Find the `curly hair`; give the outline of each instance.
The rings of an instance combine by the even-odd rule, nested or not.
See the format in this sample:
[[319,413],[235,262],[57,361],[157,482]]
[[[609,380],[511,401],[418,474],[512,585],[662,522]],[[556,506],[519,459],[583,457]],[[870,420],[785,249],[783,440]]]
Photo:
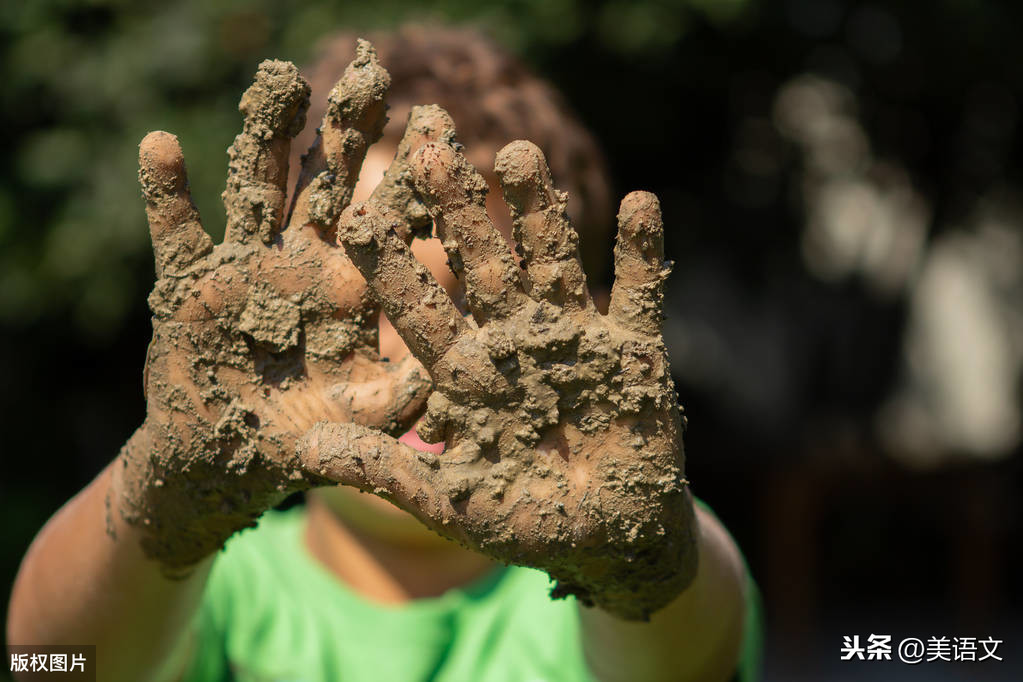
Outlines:
[[[580,251],[591,283],[604,281],[612,219],[611,182],[604,157],[595,141],[553,87],[530,72],[520,61],[474,28],[411,24],[390,32],[371,33],[368,37],[391,76],[389,119],[383,139],[397,145],[412,105],[438,104],[448,111],[456,123],[459,141],[464,144],[467,158],[494,184],[492,167],[496,152],[511,140],[526,139],[536,143],[545,153],[557,186],[570,194],[568,211],[580,236]],[[313,95],[308,120],[320,121],[325,111],[327,94],[354,55],[357,37],[352,31],[329,35],[318,48],[316,59],[302,71],[312,85]],[[309,126],[297,139],[293,149],[305,150],[313,140],[314,126]]]

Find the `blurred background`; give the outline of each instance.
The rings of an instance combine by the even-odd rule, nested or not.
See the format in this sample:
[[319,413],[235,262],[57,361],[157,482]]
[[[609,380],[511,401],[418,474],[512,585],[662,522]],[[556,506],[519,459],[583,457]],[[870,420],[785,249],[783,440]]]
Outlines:
[[[184,145],[195,200],[217,240],[228,145],[240,127],[237,101],[263,57],[307,61],[319,39],[335,28],[383,28],[418,19],[478,25],[560,89],[606,150],[618,196],[641,187],[661,196],[672,260],[666,337],[688,421],[689,479],[737,537],[763,593],[767,620],[767,679],[1019,680],[1023,675],[1023,548],[1020,378],[1023,365],[1023,161],[1019,120],[1023,86],[1023,3],[964,0],[865,2],[854,0],[533,0],[337,3],[82,0],[0,3],[0,339],[1,497],[6,513],[0,534],[0,606],[5,603],[21,555],[45,519],[109,461],[142,419],[141,370],[150,329],[146,298],[154,273],[135,167],[138,141],[149,129],[173,130]],[[840,662],[842,635],[1001,638],[1001,663]]]

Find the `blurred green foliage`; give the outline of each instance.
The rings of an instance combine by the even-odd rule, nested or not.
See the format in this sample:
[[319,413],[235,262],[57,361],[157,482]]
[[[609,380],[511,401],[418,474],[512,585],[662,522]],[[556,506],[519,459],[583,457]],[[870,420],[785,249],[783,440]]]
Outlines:
[[739,20],[749,0],[661,0],[585,2],[581,0],[502,0],[485,4],[463,0],[380,0],[368,3],[185,0],[175,3],[119,0],[36,0],[0,3],[0,67],[2,71],[3,165],[0,169],[0,324],[14,330],[48,318],[69,317],[81,334],[100,343],[115,334],[152,275],[142,204],[135,180],[136,144],[149,129],[164,129],[178,134],[186,155],[195,199],[214,238],[223,232],[219,199],[226,166],[224,152],[240,125],[235,103],[259,61],[270,56],[305,61],[322,35],[338,28],[377,28],[417,19],[478,23],[529,60],[548,49],[586,37],[627,58],[657,53],[680,41],[692,17],[715,24]]

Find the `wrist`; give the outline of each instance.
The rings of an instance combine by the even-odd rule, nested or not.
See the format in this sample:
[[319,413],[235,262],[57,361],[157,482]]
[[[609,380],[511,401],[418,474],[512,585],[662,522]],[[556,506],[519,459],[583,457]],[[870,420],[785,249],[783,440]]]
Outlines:
[[701,547],[700,526],[688,484],[683,480],[681,492],[666,499],[655,517],[648,518],[643,532],[627,539],[627,544],[619,546],[613,544],[606,547],[608,555],[617,555],[615,570],[606,574],[598,589],[591,593],[591,600],[602,612],[623,622],[645,622],[689,591],[697,578]]
[[147,458],[142,454],[149,450],[151,440],[146,421],[129,438],[111,465],[105,501],[106,511],[106,532],[116,539],[120,530],[126,526],[135,527],[140,526],[141,513],[138,504],[138,492],[142,486],[139,479],[143,477],[139,464]]
[[694,508],[697,544],[698,566],[694,580],[663,607],[652,613],[648,622],[629,621],[600,608],[580,609],[583,643],[588,666],[598,680],[682,679],[725,680],[735,671],[740,655],[746,615],[746,591],[748,583],[745,566],[738,548],[727,531],[712,513],[697,504]]
[[210,513],[199,504],[188,481],[169,465],[175,457],[166,444],[167,451],[160,450],[160,442],[168,443],[168,438],[159,438],[160,428],[147,419],[126,442],[111,468],[106,500],[106,532],[116,539],[121,534],[130,534],[136,537],[146,557],[159,563],[165,577],[177,580],[187,578],[208,558],[216,552],[234,531],[211,530],[209,521]]

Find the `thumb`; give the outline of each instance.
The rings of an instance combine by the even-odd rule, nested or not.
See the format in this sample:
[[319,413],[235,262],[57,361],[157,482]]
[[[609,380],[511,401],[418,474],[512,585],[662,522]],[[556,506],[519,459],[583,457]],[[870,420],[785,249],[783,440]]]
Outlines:
[[424,409],[426,401],[434,386],[427,372],[415,358],[410,355],[396,363],[384,363],[374,362],[370,370],[365,370],[361,381],[350,380],[338,386],[335,396],[346,408],[351,420],[359,424],[375,427],[390,435],[402,434],[410,428]]
[[320,422],[311,428],[298,443],[298,455],[305,468],[329,480],[380,496],[415,516],[426,525],[440,534],[465,544],[465,513],[455,508],[459,491],[464,489],[459,472],[445,464],[450,452],[441,457],[428,452],[418,451],[382,433],[357,424]]

